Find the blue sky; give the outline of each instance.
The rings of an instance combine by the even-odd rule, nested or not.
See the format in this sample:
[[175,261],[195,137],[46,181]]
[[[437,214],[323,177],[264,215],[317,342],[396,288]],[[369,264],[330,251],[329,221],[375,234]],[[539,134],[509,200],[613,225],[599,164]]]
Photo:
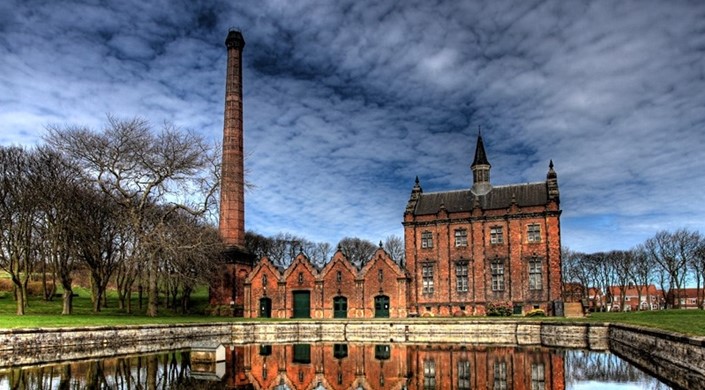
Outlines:
[[122,117],[143,116],[157,126],[164,121],[193,129],[218,142],[222,135],[225,63],[224,40],[230,27],[240,28],[244,36],[244,108],[248,180],[257,187],[247,193],[246,228],[267,235],[286,232],[333,244],[347,235],[378,242],[389,235],[402,235],[401,217],[417,174],[425,192],[469,188],[477,128],[481,125],[495,185],[545,180],[549,159],[554,160],[561,192],[563,245],[585,252],[630,248],[663,229],[687,228],[704,232],[705,201],[705,2],[699,1],[414,1],[268,1],[248,2],[134,1],[4,1],[0,3],[0,144],[37,145],[47,124],[81,124],[99,128],[108,113]]

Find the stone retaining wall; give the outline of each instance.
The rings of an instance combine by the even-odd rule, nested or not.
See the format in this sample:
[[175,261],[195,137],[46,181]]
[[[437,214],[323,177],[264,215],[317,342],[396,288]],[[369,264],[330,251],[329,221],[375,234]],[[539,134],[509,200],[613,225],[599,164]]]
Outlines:
[[611,351],[628,361],[662,379],[671,385],[687,389],[705,389],[705,337],[688,337],[670,332],[641,327],[616,324],[610,324],[609,329],[609,347]]
[[226,343],[230,341],[232,328],[230,324],[205,324],[200,325],[163,325],[141,326],[20,329],[0,330],[0,367],[36,364],[70,360],[97,358],[130,354],[138,354],[187,348],[195,341],[204,339]]
[[607,325],[601,324],[544,323],[532,321],[432,320],[421,319],[409,321],[311,321],[289,322],[246,322],[214,324],[172,325],[26,329],[0,330],[0,367],[5,366],[46,363],[50,362],[152,352],[190,347],[195,341],[221,344],[346,342],[357,343],[446,343],[522,345],[541,345],[556,347],[607,349]]
[[607,349],[607,324],[544,323],[533,321],[480,321],[476,320],[454,321],[415,320],[398,322],[370,321],[317,321],[270,323],[253,322],[234,324],[232,342],[236,344],[261,343],[287,343],[346,342],[363,342],[442,343],[501,344],[512,345],[542,345],[554,347],[584,348],[602,350]]
[[362,343],[439,343],[531,345],[599,350],[610,350],[627,360],[676,386],[693,389],[705,389],[705,337],[687,337],[667,332],[625,325],[595,323],[545,322],[521,320],[507,321],[458,319],[454,320],[415,319],[402,321],[329,321],[245,322],[210,324],[67,328],[47,329],[20,329],[0,331],[0,367],[34,364],[132,354],[140,354],[187,348],[199,343],[245,344],[250,343],[328,343],[339,342]]

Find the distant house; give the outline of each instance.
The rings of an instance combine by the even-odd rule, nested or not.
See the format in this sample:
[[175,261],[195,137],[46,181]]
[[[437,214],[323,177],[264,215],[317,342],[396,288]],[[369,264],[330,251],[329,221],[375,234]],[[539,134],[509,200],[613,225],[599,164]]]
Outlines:
[[[675,298],[678,300],[673,300],[675,306],[679,307],[677,308],[690,309],[705,308],[703,304],[702,291],[701,289],[701,295],[699,298],[698,289],[696,288],[686,288],[669,292],[669,294],[675,294]],[[671,299],[668,300],[670,303]]]
[[610,309],[614,311],[621,310],[623,305],[625,311],[644,310],[656,310],[662,308],[662,296],[661,291],[656,288],[653,284],[647,286],[641,285],[631,285],[626,288],[624,292],[624,305],[622,303],[622,292],[620,286],[610,286],[609,288],[612,299],[612,304]]

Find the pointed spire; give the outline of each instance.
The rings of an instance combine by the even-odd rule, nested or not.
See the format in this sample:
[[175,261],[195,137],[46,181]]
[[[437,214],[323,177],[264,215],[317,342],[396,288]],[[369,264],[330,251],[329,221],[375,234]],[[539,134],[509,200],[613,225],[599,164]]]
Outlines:
[[473,164],[470,166],[473,173],[473,184],[471,188],[472,193],[479,196],[485,195],[491,191],[492,187],[490,183],[490,172],[491,166],[487,158],[481,133],[479,131],[478,134],[476,148]]
[[557,174],[554,169],[554,165],[552,160],[550,160],[548,173],[547,174],[547,179],[546,181],[549,199],[559,199],[559,192],[557,178]]
[[554,165],[552,160],[550,160],[549,166],[549,170],[547,174],[547,179],[553,179],[557,178],[557,174],[554,169]]
[[490,164],[487,158],[482,137],[480,133],[478,135],[475,154],[474,161],[472,165],[473,167],[477,165],[490,165]]
[[416,176],[414,185],[411,192],[409,200],[406,207],[405,214],[413,214],[417,203],[423,191],[420,185],[420,181],[418,176]]

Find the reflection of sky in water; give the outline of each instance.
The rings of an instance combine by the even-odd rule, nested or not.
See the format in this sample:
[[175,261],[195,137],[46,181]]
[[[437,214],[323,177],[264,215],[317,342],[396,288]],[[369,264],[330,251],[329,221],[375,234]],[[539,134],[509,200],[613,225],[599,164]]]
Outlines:
[[604,389],[609,390],[630,390],[635,389],[666,390],[671,388],[648,374],[638,369],[614,354],[607,352],[586,351],[580,350],[567,350],[565,357],[566,381],[566,390]]
[[606,382],[588,381],[586,382],[576,383],[571,386],[566,388],[572,390],[592,390],[596,389],[605,390],[632,390],[655,389],[667,389],[669,388],[664,386],[660,387],[655,387],[651,386],[645,387],[649,384],[644,383],[640,384],[636,383],[614,383]]

